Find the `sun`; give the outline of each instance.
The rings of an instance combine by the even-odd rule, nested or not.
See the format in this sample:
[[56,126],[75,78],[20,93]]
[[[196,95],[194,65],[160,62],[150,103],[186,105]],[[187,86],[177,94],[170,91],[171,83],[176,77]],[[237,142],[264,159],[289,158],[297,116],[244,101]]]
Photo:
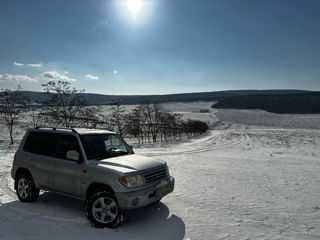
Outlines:
[[129,11],[134,14],[138,13],[142,8],[143,6],[142,0],[128,0],[127,2],[127,6]]

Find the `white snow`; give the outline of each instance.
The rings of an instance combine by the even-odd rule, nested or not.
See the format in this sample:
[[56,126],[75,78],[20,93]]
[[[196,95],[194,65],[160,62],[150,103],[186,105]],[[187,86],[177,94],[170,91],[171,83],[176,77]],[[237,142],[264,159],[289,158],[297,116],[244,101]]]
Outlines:
[[[197,138],[176,143],[161,143],[154,145],[135,145],[136,153],[167,161],[171,174],[176,178],[176,186],[174,192],[163,199],[160,204],[129,212],[125,222],[116,229],[93,229],[85,217],[81,201],[46,192],[42,193],[37,202],[31,203],[20,203],[13,191],[13,182],[9,175],[15,149],[9,149],[2,143],[0,151],[0,239],[107,239],[232,239],[236,240],[247,239],[320,239],[320,131],[316,125],[320,120],[320,115],[281,115],[252,110],[212,110],[208,113],[195,114],[196,103],[190,103],[188,111],[188,103],[177,103],[176,106],[184,106],[183,112],[196,118],[209,117],[212,130]],[[6,137],[2,131],[1,138]],[[199,104],[199,109],[205,107]],[[176,112],[182,111],[177,107]]]

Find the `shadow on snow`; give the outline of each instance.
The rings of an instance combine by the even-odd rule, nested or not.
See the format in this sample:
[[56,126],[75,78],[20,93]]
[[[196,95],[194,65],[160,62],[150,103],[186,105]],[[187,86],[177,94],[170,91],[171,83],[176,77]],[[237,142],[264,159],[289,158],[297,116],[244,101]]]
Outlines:
[[[115,229],[96,229],[91,226],[86,217],[83,207],[83,201],[78,200],[49,192],[45,192],[40,195],[38,201],[31,203],[23,203],[17,200],[0,205],[0,212],[3,217],[5,211],[7,226],[0,227],[1,231],[14,231],[17,236],[39,237],[41,234],[37,231],[38,227],[34,229],[32,226],[41,224],[43,228],[47,228],[47,232],[51,234],[45,239],[53,239],[65,236],[66,230],[68,237],[72,236],[85,239],[92,237],[105,239],[110,233],[113,239],[123,239],[127,238],[136,239],[184,239],[185,231],[185,225],[182,219],[174,214],[170,214],[169,209],[165,203],[154,204],[141,209],[129,210],[123,223]],[[28,228],[28,231],[22,231],[21,235],[16,230],[18,225],[22,229]],[[59,228],[56,230],[51,228]],[[57,230],[62,227],[62,230]],[[12,223],[10,220],[12,217]],[[27,221],[22,219],[28,219]]]

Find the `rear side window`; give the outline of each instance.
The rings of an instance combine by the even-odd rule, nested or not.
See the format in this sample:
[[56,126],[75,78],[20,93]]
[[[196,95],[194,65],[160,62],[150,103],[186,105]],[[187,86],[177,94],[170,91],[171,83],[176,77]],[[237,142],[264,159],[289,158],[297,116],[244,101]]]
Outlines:
[[30,132],[28,136],[23,148],[23,150],[28,152],[45,155],[52,156],[54,153],[56,147],[55,144],[55,138],[53,134],[48,133],[34,132]]
[[66,159],[66,155],[67,151],[71,150],[75,150],[80,153],[79,145],[77,140],[75,136],[69,135],[57,134],[53,133],[35,132],[31,132],[28,136],[23,148],[23,150],[29,152],[49,156],[64,159]]
[[27,138],[23,147],[23,150],[29,152],[35,153],[36,152],[36,148],[35,144],[37,143],[37,134],[36,134],[32,132],[28,134]]

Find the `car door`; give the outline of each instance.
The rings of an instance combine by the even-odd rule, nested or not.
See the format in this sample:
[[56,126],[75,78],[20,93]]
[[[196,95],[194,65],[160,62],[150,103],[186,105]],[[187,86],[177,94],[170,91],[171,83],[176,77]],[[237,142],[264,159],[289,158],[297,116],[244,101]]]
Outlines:
[[23,150],[20,154],[23,160],[24,158],[27,163],[28,169],[30,169],[31,173],[36,184],[41,187],[48,187],[49,179],[49,173],[51,166],[51,157],[47,154],[53,151],[52,146],[53,148],[52,141],[52,134],[44,132],[30,132],[27,137],[26,141],[24,145]]
[[[52,167],[50,172],[50,176],[49,183],[51,189],[68,194],[76,196],[80,196],[80,192],[81,182],[83,171],[83,164],[81,161],[82,157],[81,156],[78,140],[75,136],[67,134],[55,134],[56,142],[56,149],[54,153],[54,157],[52,161]],[[67,159],[66,155],[68,150],[75,150],[79,152],[80,156],[80,161],[76,161],[69,159]]]

